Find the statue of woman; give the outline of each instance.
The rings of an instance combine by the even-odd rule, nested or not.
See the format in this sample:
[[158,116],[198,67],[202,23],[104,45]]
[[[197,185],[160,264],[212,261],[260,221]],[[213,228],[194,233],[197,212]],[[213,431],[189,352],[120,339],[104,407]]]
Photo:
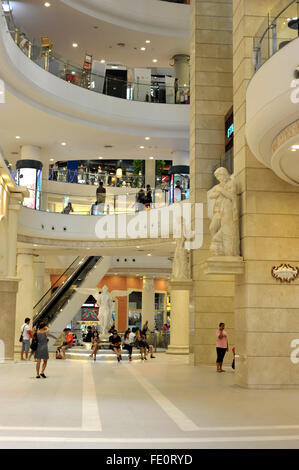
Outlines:
[[209,193],[208,197],[215,200],[212,220],[209,228],[212,238],[210,248],[214,255],[219,256],[239,256],[240,252],[238,207],[237,202],[237,192],[233,178],[224,167],[221,167],[216,170],[214,174],[220,184],[215,185]]

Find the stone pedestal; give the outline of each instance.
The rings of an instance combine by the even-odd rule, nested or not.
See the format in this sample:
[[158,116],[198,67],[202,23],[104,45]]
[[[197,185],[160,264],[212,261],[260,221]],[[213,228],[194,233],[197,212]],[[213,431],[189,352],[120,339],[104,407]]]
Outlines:
[[15,329],[16,309],[16,298],[19,280],[15,278],[0,278],[0,300],[1,298],[0,307],[0,362],[7,360],[14,360]]
[[177,280],[175,281],[170,281],[169,286],[171,293],[171,314],[170,337],[170,344],[167,351],[168,354],[173,354],[188,355],[190,350],[189,345],[189,331],[190,327],[189,308],[189,292],[192,288],[192,280]]

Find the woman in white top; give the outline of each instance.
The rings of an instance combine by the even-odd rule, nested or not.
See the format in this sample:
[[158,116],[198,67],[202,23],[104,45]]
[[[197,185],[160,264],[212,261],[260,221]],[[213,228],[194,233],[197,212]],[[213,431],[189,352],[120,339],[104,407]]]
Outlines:
[[131,332],[129,328],[125,333],[124,336],[123,345],[123,349],[127,350],[129,354],[129,361],[132,361],[132,351],[133,347],[131,343],[132,336],[130,339]]
[[98,331],[94,331],[93,336],[91,339],[92,345],[92,354],[89,356],[91,357],[93,356],[94,357],[94,361],[96,361],[96,356],[98,348],[99,350],[100,343],[100,339]]

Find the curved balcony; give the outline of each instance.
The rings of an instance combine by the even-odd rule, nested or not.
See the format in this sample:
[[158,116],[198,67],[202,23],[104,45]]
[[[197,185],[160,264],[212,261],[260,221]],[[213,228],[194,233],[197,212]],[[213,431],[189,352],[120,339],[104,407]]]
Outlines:
[[[0,17],[0,63],[1,77],[9,86],[9,90],[16,94],[40,109],[70,120],[102,129],[137,135],[142,135],[146,134],[150,136],[187,139],[189,124],[189,106],[185,106],[174,104],[151,103],[151,96],[155,93],[149,84],[138,84],[138,88],[131,82],[124,83],[126,97],[142,98],[143,102],[122,99],[94,92],[108,89],[108,84],[103,82],[104,77],[96,74],[83,73],[81,68],[81,78],[76,87],[72,77],[76,77],[78,70],[68,64],[70,75],[68,82],[61,79],[61,67],[63,63],[66,68],[67,63],[60,58],[51,56],[47,50],[42,51],[43,57],[32,46],[25,37],[15,36],[15,30],[11,29],[12,25],[7,26],[6,19],[10,16]],[[171,94],[174,103],[175,89],[165,87],[165,102]],[[14,39],[7,33],[13,31]],[[25,50],[19,49],[18,44]],[[25,40],[22,44],[19,42]]]
[[140,32],[180,37],[189,37],[190,33],[190,27],[189,23],[190,15],[190,8],[185,0],[183,2],[174,0],[170,6],[169,1],[149,0],[126,0],[126,8],[120,9],[118,0],[60,0],[70,7],[74,8],[83,13],[106,22]]
[[294,73],[297,74],[299,38],[297,38],[270,58],[258,71],[251,80],[247,90],[247,103],[246,134],[249,147],[257,159],[276,173],[281,178],[290,183],[295,185],[299,184],[299,175],[298,156],[296,151],[299,147],[299,80],[294,78]]

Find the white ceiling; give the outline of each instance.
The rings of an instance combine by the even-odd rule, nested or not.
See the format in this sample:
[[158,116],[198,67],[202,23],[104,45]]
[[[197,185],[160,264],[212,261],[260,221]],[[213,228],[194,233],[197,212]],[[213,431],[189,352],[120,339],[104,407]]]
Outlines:
[[[49,36],[54,45],[55,52],[81,66],[86,52],[92,55],[94,59],[100,60],[104,59],[108,62],[124,64],[129,67],[153,67],[152,59],[158,59],[156,66],[169,68],[169,59],[176,54],[189,54],[189,39],[185,37],[166,36],[135,31],[120,27],[83,14],[58,0],[51,0],[51,8],[45,8],[43,0],[10,1],[13,8],[13,13],[17,26],[24,30],[30,38],[34,38],[40,43],[40,36]],[[78,43],[78,48],[71,47],[74,42]],[[125,47],[119,47],[117,43],[124,43]],[[146,51],[142,52],[139,48],[146,47]],[[151,44],[145,44],[145,40],[150,40]]]
[[[101,130],[66,120],[40,110],[26,103],[10,93],[6,91],[6,104],[0,104],[0,144],[6,159],[12,164],[20,158],[19,154],[21,145],[29,144],[40,146],[42,150],[42,161],[47,163],[51,157],[57,160],[84,159],[95,159],[101,156],[105,159],[111,158],[136,159],[148,159],[152,157],[157,158],[172,159],[172,151],[177,150],[188,150],[188,142],[184,139],[177,139],[152,137],[150,141],[145,141],[144,137]],[[112,148],[106,149],[104,145],[112,145]],[[61,142],[66,142],[68,146],[61,146]],[[17,141],[16,136],[20,136],[22,138]],[[142,144],[145,149],[139,149]],[[15,151],[18,155],[12,155]]]

